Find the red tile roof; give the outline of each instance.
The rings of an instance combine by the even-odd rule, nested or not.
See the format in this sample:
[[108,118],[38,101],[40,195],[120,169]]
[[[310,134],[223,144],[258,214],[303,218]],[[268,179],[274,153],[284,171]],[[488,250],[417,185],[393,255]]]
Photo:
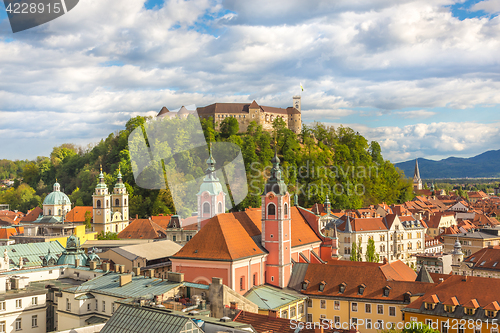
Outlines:
[[491,303],[500,299],[500,279],[457,275],[451,275],[442,282],[437,284],[431,289],[427,291],[425,295],[408,305],[408,308],[415,309],[420,309],[421,305],[432,295],[436,295],[438,299],[443,301],[455,296],[461,305],[470,305],[475,299],[480,307],[488,306]]
[[[235,317],[233,321],[241,323],[249,324],[259,333],[292,333],[296,332],[296,328],[291,323],[290,319],[270,317],[269,315],[259,314],[244,311],[240,311]],[[337,332],[341,333],[345,332],[349,332],[348,330],[336,329],[324,329],[323,333],[332,333]],[[300,330],[300,333],[312,333],[319,332],[314,330],[314,328],[307,328],[305,325],[304,328]]]
[[41,208],[37,206],[38,207],[36,207],[30,211],[29,211],[27,215],[21,219],[21,222],[32,222],[36,220],[40,215],[43,215],[43,211],[42,208]]
[[93,215],[93,207],[91,206],[75,206],[66,216],[66,221],[71,222],[85,222],[85,216],[86,212],[89,212],[92,219]]
[[468,257],[464,259],[464,262],[474,263],[474,268],[492,270],[496,271],[500,271],[500,246],[490,247],[484,248],[476,252]]
[[155,223],[159,225],[161,227],[165,229],[167,229],[169,223],[172,215],[161,215],[157,216],[151,216],[151,220]]
[[[384,222],[384,217],[378,217],[376,218],[350,218],[351,226],[353,231],[359,231],[388,230]],[[347,217],[344,215],[341,219],[345,221],[338,226],[338,230],[344,231],[346,226],[346,222]]]
[[123,239],[154,239],[165,238],[167,234],[166,230],[151,220],[149,219],[135,219],[123,230],[118,234],[118,238]]
[[[361,266],[357,264],[333,265],[313,264],[309,264],[304,279],[309,281],[307,289],[300,291],[306,295],[325,296],[331,296],[353,298],[388,300],[404,302],[404,293],[409,292],[412,294],[424,293],[435,285],[431,283],[409,281],[405,280],[399,281],[388,279],[381,267],[377,265],[367,265]],[[344,293],[339,293],[339,286],[343,283],[347,284]],[[360,284],[366,285],[365,289],[362,295],[358,293]],[[384,287],[390,287],[389,296],[383,296]],[[322,281],[327,282],[323,291],[319,291],[319,286]],[[404,275],[403,278],[408,278]],[[395,275],[388,275],[393,277]]]

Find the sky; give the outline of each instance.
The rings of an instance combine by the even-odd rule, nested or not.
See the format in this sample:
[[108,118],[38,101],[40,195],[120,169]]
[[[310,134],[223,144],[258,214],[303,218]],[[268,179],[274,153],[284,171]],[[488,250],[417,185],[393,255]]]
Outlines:
[[171,110],[186,105],[204,106],[216,102],[250,102],[255,99],[259,105],[287,107],[292,105],[292,96],[300,93],[302,97],[302,116],[305,123],[316,121],[335,126],[349,126],[367,138],[380,142],[384,158],[397,162],[418,158],[440,159],[452,156],[467,157],[500,147],[500,0],[455,1],[451,0],[286,0],[282,1],[196,0],[80,0],[75,8],[57,19],[26,31],[12,33],[4,7],[0,3],[0,159],[30,159],[49,155],[53,147],[66,143],[88,146],[123,128],[127,120],[136,115],[153,115],[165,106]]

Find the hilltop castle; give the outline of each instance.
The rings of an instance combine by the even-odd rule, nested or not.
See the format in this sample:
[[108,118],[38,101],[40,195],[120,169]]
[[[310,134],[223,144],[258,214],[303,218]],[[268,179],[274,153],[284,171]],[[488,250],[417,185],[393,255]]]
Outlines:
[[[251,121],[255,121],[258,125],[262,125],[264,130],[271,130],[273,121],[278,117],[283,119],[290,130],[297,134],[301,132],[302,125],[301,120],[301,96],[293,96],[293,106],[286,109],[259,105],[255,100],[251,103],[216,103],[203,107],[199,107],[195,110],[200,118],[209,119],[210,117],[214,120],[215,129],[219,130],[220,124],[225,118],[232,117],[238,120],[240,132],[245,132]],[[183,118],[187,117],[190,114],[194,114],[194,111],[189,111],[184,106],[177,112],[171,112],[164,106],[158,114],[156,118],[173,117],[177,116]]]

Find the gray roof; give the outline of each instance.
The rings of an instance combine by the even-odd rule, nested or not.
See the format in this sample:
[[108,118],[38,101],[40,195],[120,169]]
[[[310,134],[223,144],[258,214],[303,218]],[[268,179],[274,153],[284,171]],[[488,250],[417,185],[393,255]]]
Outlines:
[[11,262],[10,267],[18,267],[20,257],[24,258],[23,259],[23,267],[28,267],[41,266],[43,258],[47,255],[49,248],[51,253],[57,256],[61,255],[65,249],[58,241],[53,241],[49,242],[30,243],[22,244],[16,244],[4,246],[0,246],[0,255],[3,260],[3,254],[5,249],[7,249],[7,253]]
[[427,270],[425,265],[422,265],[422,266],[415,281],[417,281],[429,283],[434,283],[434,282],[430,274]]
[[164,240],[146,244],[141,244],[125,246],[118,248],[110,249],[117,253],[130,260],[134,260],[138,257],[142,257],[148,260],[153,260],[172,256],[180,250],[182,246],[172,241],[168,240]]
[[82,284],[81,286],[67,289],[68,292],[77,293],[89,292],[109,295],[126,299],[129,298],[135,298],[147,296],[151,298],[156,295],[163,294],[181,285],[181,283],[166,281],[156,278],[147,278],[143,276],[132,276],[132,281],[120,287],[120,274],[113,272],[109,272],[101,276],[95,278]]
[[288,286],[291,289],[300,291],[302,287],[301,285],[304,280],[308,267],[308,263],[295,263],[292,267],[292,272]]
[[122,304],[118,308],[113,315],[107,322],[100,333],[157,333],[178,333],[184,330],[189,322],[195,330],[189,332],[198,333],[204,332],[188,317],[170,313],[163,310],[150,307],[144,307]]
[[454,234],[446,235],[448,234],[443,235],[443,237],[454,237],[452,238],[460,237],[473,238],[482,239],[499,238],[500,236],[486,233],[477,231],[475,232],[468,232],[464,233]]

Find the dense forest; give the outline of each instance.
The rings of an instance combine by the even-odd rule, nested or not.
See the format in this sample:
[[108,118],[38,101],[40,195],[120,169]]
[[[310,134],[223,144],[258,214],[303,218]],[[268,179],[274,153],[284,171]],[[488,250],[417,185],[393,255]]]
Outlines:
[[[304,125],[300,134],[290,131],[280,117],[273,121],[273,131],[265,131],[253,121],[245,133],[239,133],[237,120],[229,117],[223,121],[219,131],[214,130],[212,119],[201,119],[201,125],[206,142],[230,142],[240,147],[248,177],[249,192],[245,199],[236,206],[234,210],[260,206],[260,196],[267,176],[266,167],[270,167],[275,148],[281,161],[283,176],[290,193],[298,192],[300,205],[306,207],[323,202],[328,193],[333,208],[352,209],[382,202],[397,203],[412,199],[411,183],[400,170],[382,157],[380,145],[376,141],[369,142],[361,135],[350,128],[340,126],[336,128],[316,122],[310,125]],[[52,184],[57,180],[61,185],[61,190],[69,195],[73,205],[89,207],[92,203],[92,194],[98,181],[99,166],[102,165],[106,183],[111,191],[115,183],[119,167],[130,196],[129,203],[131,216],[145,217],[160,214],[168,214],[177,211],[184,216],[191,215],[191,211],[179,211],[179,207],[174,207],[172,195],[168,188],[151,190],[139,187],[135,182],[129,150],[129,136],[139,125],[142,129],[158,122],[152,119],[138,116],[129,120],[123,130],[111,134],[97,144],[86,147],[77,147],[72,144],[65,144],[54,148],[49,157],[40,157],[32,161],[18,161],[0,160],[0,179],[15,179],[14,187],[0,191],[0,203],[10,204],[11,208],[25,212],[33,207],[41,205],[45,196],[52,191]],[[177,170],[191,170],[191,172],[179,173],[177,177],[188,180],[194,175],[202,176],[207,166],[204,160],[191,156],[188,150],[183,152]],[[175,127],[175,119],[171,124],[177,141],[182,144],[182,140],[189,140],[188,134]],[[194,123],[199,121],[197,117],[189,116],[187,121]]]

